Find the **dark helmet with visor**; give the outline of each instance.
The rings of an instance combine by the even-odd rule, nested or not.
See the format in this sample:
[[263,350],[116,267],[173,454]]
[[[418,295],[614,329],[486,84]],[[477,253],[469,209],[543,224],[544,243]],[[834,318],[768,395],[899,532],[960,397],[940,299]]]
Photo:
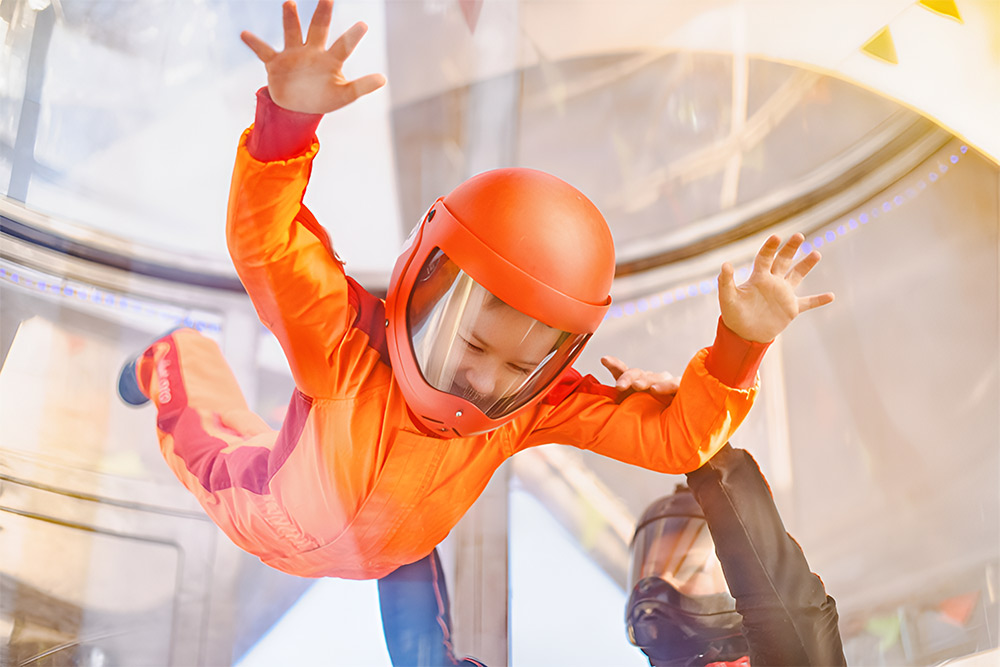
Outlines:
[[645,510],[637,526],[630,549],[629,590],[626,618],[629,641],[646,652],[652,665],[704,665],[711,662],[732,661],[747,655],[747,644],[741,633],[742,617],[736,612],[735,601],[730,594],[703,512],[688,488],[680,484],[673,495],[658,499]]

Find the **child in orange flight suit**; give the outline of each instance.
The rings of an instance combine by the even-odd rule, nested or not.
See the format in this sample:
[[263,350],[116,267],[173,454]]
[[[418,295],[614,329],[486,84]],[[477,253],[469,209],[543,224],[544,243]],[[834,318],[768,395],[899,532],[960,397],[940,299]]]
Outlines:
[[[610,359],[605,362],[619,382],[612,388],[577,373],[570,366],[606,312],[615,263],[610,234],[602,216],[581,193],[554,177],[530,170],[495,170],[471,179],[434,204],[405,246],[384,303],[345,274],[326,233],[302,202],[318,145],[314,132],[322,116],[383,85],[380,74],[347,81],[340,69],[367,28],[358,23],[326,49],[332,2],[320,1],[304,42],[293,2],[284,4],[285,50],[277,52],[248,32],[242,37],[268,67],[268,87],[259,91],[256,120],[240,141],[230,195],[226,238],[236,269],[262,320],[282,344],[296,385],[283,426],[277,433],[250,411],[216,344],[194,331],[182,328],[157,341],[123,370],[120,393],[134,404],[153,399],[162,454],[176,475],[235,544],[284,572],[307,577],[379,578],[428,557],[482,492],[496,468],[519,450],[546,443],[566,443],[661,472],[682,473],[697,469],[725,444],[746,415],[757,392],[755,373],[768,343],[799,313],[831,301],[831,294],[797,298],[793,290],[820,259],[817,252],[793,263],[801,238],[798,234],[783,246],[772,236],[758,254],[751,279],[737,288],[728,263],[719,278],[722,313],[715,345],[696,354],[678,385]],[[677,389],[671,404],[657,394]]]

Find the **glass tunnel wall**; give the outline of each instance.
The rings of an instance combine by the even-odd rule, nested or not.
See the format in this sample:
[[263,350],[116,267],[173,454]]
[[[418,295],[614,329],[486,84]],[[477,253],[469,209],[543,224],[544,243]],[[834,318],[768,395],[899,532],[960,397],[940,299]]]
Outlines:
[[[835,304],[800,318],[766,355],[759,402],[733,442],[760,460],[789,529],[837,601],[851,664],[930,664],[997,646],[1000,411],[997,166],[957,141],[940,141],[846,209],[817,210],[859,181],[874,183],[887,146],[923,132],[918,115],[845,82],[777,63],[698,53],[603,54],[515,69],[521,50],[532,50],[511,16],[490,15],[501,3],[485,3],[478,43],[448,39],[473,19],[439,3],[388,3],[385,18],[357,15],[388,35],[383,46],[392,84],[382,101],[320,127],[322,150],[308,201],[351,266],[375,270],[371,288],[381,290],[399,240],[426,206],[472,172],[510,163],[550,170],[582,188],[609,217],[622,263],[635,266],[616,283],[614,307],[577,366],[607,382],[598,358],[611,353],[634,365],[680,373],[693,353],[712,340],[718,315],[714,279],[723,259],[743,270],[768,231],[803,231],[825,259],[802,289],[837,293]],[[150,415],[121,406],[112,391],[121,362],[171,325],[196,326],[220,343],[254,409],[276,427],[292,388],[283,357],[241,293],[197,286],[79,259],[5,234],[0,265],[0,641],[4,663],[223,664],[240,659],[311,583],[272,571],[234,548],[207,519],[160,459]],[[263,74],[236,37],[246,27],[277,44],[278,2],[191,2],[179,13],[169,3],[39,2],[1,1],[4,67],[0,72],[0,174],[5,218],[40,213],[47,229],[70,227],[83,242],[122,241],[127,253],[155,246],[176,262],[226,263],[222,226],[232,155]],[[566,448],[546,447],[516,456],[444,546],[459,649],[485,659],[534,642],[579,647],[578,665],[599,654],[587,622],[613,623],[621,649],[644,661],[625,638],[620,609],[587,615],[590,590],[624,587],[623,564],[635,516],[681,481]],[[515,510],[527,491],[560,523],[568,544],[595,565],[573,584],[581,600],[555,597],[548,585],[567,571],[535,551],[553,542],[524,533]],[[454,75],[454,88],[420,90],[420,68]],[[530,580],[507,570],[509,521],[511,561],[537,563]],[[383,186],[356,209],[340,205],[375,181]],[[336,159],[353,151],[370,155],[363,165]],[[532,627],[516,621],[560,608]],[[339,590],[317,607],[343,604]],[[794,203],[767,217],[772,202]]]
[[120,364],[177,323],[194,327],[223,344],[257,413],[278,424],[292,386],[286,367],[275,366],[262,332],[244,298],[147,279],[105,267],[85,267],[79,262],[5,238],[0,270],[2,369],[0,376],[0,421],[3,437],[0,453],[0,620],[3,664],[137,664],[229,664],[234,651],[244,651],[305,588],[305,582],[278,575],[231,545],[179,485],[159,454],[151,412],[126,408],[114,394]]
[[[762,369],[762,395],[732,444],[750,450],[762,464],[789,530],[837,601],[850,664],[925,664],[996,647],[1000,463],[998,459],[998,228],[998,167],[955,140],[877,196],[810,233],[808,243],[822,251],[824,260],[803,285],[807,291],[833,290],[838,300],[823,310],[803,315],[772,347]],[[615,348],[630,361],[661,357],[666,346],[679,373],[689,355],[709,338],[717,307],[712,274],[695,274],[619,302],[582,363],[596,370],[596,355]],[[637,474],[622,497],[635,506],[670,491],[662,479]],[[613,480],[616,465],[590,456],[587,464]]]
[[[151,413],[127,409],[114,394],[121,363],[168,329],[180,325],[195,327],[221,344],[252,407],[272,425],[279,424],[293,386],[286,365],[243,294],[232,291],[236,282],[223,245],[225,197],[236,138],[252,116],[253,82],[241,86],[239,109],[226,103],[226,90],[209,84],[211,73],[234,69],[232,54],[244,55],[225,3],[166,3],[0,2],[0,186],[3,227],[0,279],[0,664],[228,665],[260,637],[311,582],[280,575],[231,545],[178,483],[159,455]],[[273,7],[251,2],[232,21],[240,23]],[[177,280],[180,274],[217,290]]]
[[[831,584],[843,589],[841,606],[849,651],[860,663],[875,650],[888,662],[935,662],[955,655],[996,646],[1000,470],[998,368],[998,176],[996,166],[955,141],[864,209],[831,228],[834,233],[868,219],[854,239],[847,235],[823,246],[827,260],[819,275],[841,296],[840,308],[814,320],[783,344],[797,531],[814,546],[816,567]],[[798,455],[798,447],[816,448],[816,455]]]

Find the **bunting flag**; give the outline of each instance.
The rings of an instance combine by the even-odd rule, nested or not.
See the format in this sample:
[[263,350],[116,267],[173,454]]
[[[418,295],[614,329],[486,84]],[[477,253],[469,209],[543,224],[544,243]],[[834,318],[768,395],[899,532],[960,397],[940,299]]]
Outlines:
[[865,53],[879,60],[892,64],[898,64],[898,59],[894,43],[888,25],[877,33],[862,46],[861,50]]
[[482,8],[483,0],[458,0],[462,12],[470,31],[474,33],[479,17]]
[[935,13],[955,20],[962,24],[963,21],[954,0],[919,0],[918,4],[926,9]]
[[866,632],[879,640],[879,650],[883,652],[900,642],[902,622],[898,614],[890,613],[883,616],[878,616],[868,619],[865,628]]
[[952,597],[941,602],[938,608],[943,618],[955,625],[959,627],[963,627],[967,625],[978,605],[980,594],[978,590],[972,592]]

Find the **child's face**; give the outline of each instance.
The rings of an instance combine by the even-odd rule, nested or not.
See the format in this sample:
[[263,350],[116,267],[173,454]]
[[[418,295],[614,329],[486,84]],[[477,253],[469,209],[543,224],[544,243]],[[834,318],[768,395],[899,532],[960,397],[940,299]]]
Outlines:
[[452,393],[463,397],[480,407],[484,408],[515,392],[559,343],[560,332],[541,323],[494,298],[487,297],[476,318],[462,322],[458,331],[457,349],[453,351],[454,376]]
[[409,299],[407,316],[414,356],[424,380],[434,389],[466,400],[491,419],[500,419],[512,413],[543,392],[586,340],[586,335],[561,332],[509,306],[447,260],[428,264]]

